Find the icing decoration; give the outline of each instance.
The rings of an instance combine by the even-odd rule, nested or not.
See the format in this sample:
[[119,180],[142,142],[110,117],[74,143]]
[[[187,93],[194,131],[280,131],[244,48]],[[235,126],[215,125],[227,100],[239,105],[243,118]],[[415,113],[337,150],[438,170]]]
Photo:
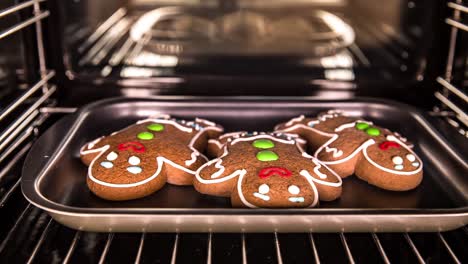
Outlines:
[[315,125],[315,123],[311,122],[309,122],[308,126],[310,127],[314,127]]
[[285,168],[281,167],[266,167],[268,168],[264,168],[259,171],[258,175],[261,179],[265,179],[274,175],[277,175],[284,178],[288,178],[292,176],[292,172]]
[[209,121],[205,119],[197,118],[195,118],[196,123],[197,122],[206,124],[206,125],[215,127],[217,125],[213,122]]
[[112,161],[116,159],[117,159],[118,155],[118,154],[112,151],[112,152],[109,153],[106,158],[107,160]]
[[[92,173],[92,169],[96,160],[107,151],[110,147],[108,144],[98,149],[88,151],[91,152],[101,152],[91,163],[88,167],[88,175],[89,179],[101,185],[116,188],[127,188],[139,186],[147,183],[158,177],[162,170],[164,164],[167,164],[175,168],[183,171],[190,174],[195,175],[196,172],[178,164],[164,157],[160,156],[156,157],[157,166],[157,170],[154,174],[147,178],[143,180],[138,182],[125,184],[104,182],[94,177]],[[144,145],[139,142],[126,142],[118,145],[118,150],[123,151],[128,150],[140,153],[145,151]],[[156,122],[160,123],[173,125],[181,131],[190,133],[194,130],[184,127],[178,124],[173,120],[151,119],[147,119],[145,120],[140,120],[135,124],[140,124],[146,122]],[[216,127],[208,127],[207,129],[222,131],[222,128]],[[195,137],[199,137],[202,132],[201,130]],[[193,151],[193,146],[189,145],[189,146]],[[193,143],[195,141],[192,139]],[[202,156],[206,159],[207,161],[206,157]]]
[[357,121],[349,123],[343,124],[336,128],[335,129],[334,131],[337,132],[341,131],[348,128],[356,127],[356,129],[363,130],[361,129],[359,129],[357,124],[360,124],[359,127],[365,127],[364,129],[367,128],[368,126],[366,128],[365,125],[363,124],[372,125],[372,122],[370,122],[363,120],[357,120]]
[[147,126],[147,130],[148,128],[149,130],[159,132],[164,130],[164,126],[163,125],[158,123],[153,123],[155,124],[151,124]]
[[167,124],[171,125],[175,127],[181,131],[189,133],[193,132],[193,128],[189,128],[182,125],[177,122],[177,120],[172,120],[158,119],[154,119],[150,118],[150,119],[141,120],[136,123],[137,124],[141,124],[147,122],[158,123],[163,124]]
[[399,156],[395,156],[393,157],[392,158],[392,162],[395,164],[400,165],[398,164],[403,164],[403,159]]
[[404,166],[402,164],[398,164],[393,167],[397,170],[403,170]]
[[300,188],[298,186],[294,185],[290,185],[288,188],[288,192],[294,195],[296,195],[300,193]]
[[278,160],[279,157],[278,156],[276,153],[268,150],[264,150],[257,153],[256,156],[259,161],[263,161],[265,162]]
[[291,197],[287,199],[291,202],[299,203],[303,203],[305,201],[303,197]]
[[101,166],[105,168],[109,169],[113,167],[113,163],[109,161],[104,161],[100,163]]
[[140,139],[143,140],[150,140],[154,138],[154,135],[152,133],[148,132],[141,132],[136,136]]
[[416,157],[412,154],[407,154],[406,157],[410,162],[414,162],[416,159]]
[[118,150],[121,151],[132,151],[137,153],[141,153],[145,152],[145,148],[144,145],[139,142],[126,142],[118,145]]
[[128,168],[127,166],[127,171],[133,174],[138,174],[142,172],[142,168],[138,166],[129,166]]
[[393,147],[396,148],[400,148],[400,145],[397,143],[393,141],[385,141],[380,144],[379,143],[379,148],[382,150],[388,150],[388,149]]
[[[351,159],[361,151],[363,151],[364,157],[367,161],[380,170],[395,174],[402,175],[412,175],[418,173],[422,170],[422,165],[417,169],[413,171],[398,171],[386,168],[380,165],[375,162],[368,156],[367,152],[367,148],[371,145],[376,143],[374,139],[369,139],[369,140],[360,145],[356,150],[346,157],[345,157],[340,160],[330,161],[321,161],[322,164],[327,165],[339,164],[347,161]],[[314,156],[317,157],[320,152],[327,146],[336,140],[339,136],[338,134],[325,132],[312,127],[309,127],[302,124],[296,124],[288,128],[282,129],[281,132],[286,132],[293,131],[296,129],[301,128],[312,131],[323,136],[331,138],[315,151]],[[405,144],[392,135],[387,135],[386,138],[389,141],[394,141],[414,155],[416,156],[409,146]]]
[[265,139],[259,139],[257,140],[256,140],[251,144],[255,147],[261,149],[266,149],[273,148],[275,146],[273,142],[271,140]]
[[412,166],[417,167],[421,164],[420,163],[416,161],[417,162],[412,162]]
[[258,132],[254,132],[255,135],[252,137],[238,138],[232,141],[231,145],[234,145],[238,143],[239,142],[246,141],[250,141],[258,139],[270,139],[270,140],[282,143],[289,144],[294,144],[296,143],[295,140],[285,140],[274,137],[270,135],[258,135]]
[[356,123],[355,127],[357,128],[355,129],[362,130],[367,130],[365,129],[369,128],[369,124],[365,122],[359,122],[357,123]]
[[371,136],[379,136],[380,134],[380,130],[374,127],[371,127],[366,129],[366,133]]
[[339,157],[343,155],[343,151],[341,150],[336,149],[338,148],[331,148],[327,146],[326,145],[325,150],[326,152],[330,152],[334,153],[331,155],[335,158]]
[[266,195],[259,193],[255,192],[253,195],[256,197],[261,199],[265,201],[269,201],[270,199],[271,198],[267,195]]
[[286,126],[291,126],[293,123],[302,121],[305,117],[306,116],[302,115],[301,116],[294,118],[293,118],[284,125]]
[[268,193],[270,189],[268,185],[267,184],[263,184],[259,186],[258,191],[260,194],[264,194]]
[[128,163],[132,165],[136,165],[140,164],[140,158],[139,158],[135,156],[131,156],[128,160]]
[[[246,206],[252,208],[259,208],[247,201],[242,191],[242,183],[245,176],[247,174],[247,170],[242,168],[235,171],[228,175],[221,177],[225,170],[224,166],[222,166],[223,158],[229,154],[227,147],[224,147],[224,151],[222,155],[216,159],[214,159],[202,165],[195,173],[195,178],[200,182],[204,184],[215,184],[225,182],[238,177],[237,182],[237,192],[242,203]],[[312,160],[316,165],[316,169],[317,169],[323,166],[329,171],[331,176],[335,177],[337,182],[329,182],[315,178],[309,174],[306,170],[302,170],[299,174],[307,180],[313,191],[314,197],[310,207],[315,206],[318,202],[318,191],[315,182],[321,184],[333,187],[339,187],[343,184],[341,178],[324,164],[320,163],[317,159],[309,155],[302,150],[298,144],[294,144],[302,154],[302,156]],[[217,172],[211,175],[211,179],[203,179],[199,173],[209,166],[213,166],[219,169]],[[258,193],[254,193],[254,196],[261,199],[265,198],[269,200],[269,197]],[[256,138],[250,138],[250,140],[254,140]]]

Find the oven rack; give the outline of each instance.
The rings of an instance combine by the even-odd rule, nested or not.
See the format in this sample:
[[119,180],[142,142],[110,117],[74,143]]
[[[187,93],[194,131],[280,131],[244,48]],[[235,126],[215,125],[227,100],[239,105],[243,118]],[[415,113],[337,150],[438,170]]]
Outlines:
[[[36,83],[25,89],[22,93],[0,109],[0,122],[1,126],[0,139],[0,165],[2,166],[0,172],[0,206],[4,205],[12,191],[18,188],[20,180],[12,182],[8,174],[8,170],[12,168],[27,152],[31,146],[34,137],[37,132],[37,127],[44,123],[49,115],[40,111],[40,108],[46,105],[52,105],[51,96],[56,92],[56,86],[49,84],[49,81],[55,76],[55,72],[47,69],[44,48],[42,30],[42,21],[50,15],[49,11],[41,9],[40,3],[45,0],[33,0],[20,3],[0,11],[0,19],[9,16],[16,15],[21,18],[19,12],[26,10],[31,10],[31,17],[24,17],[17,23],[5,29],[0,29],[0,41],[8,37],[13,34],[18,34],[25,28],[34,26],[37,52],[37,62],[39,66],[40,79]],[[12,154],[17,154],[12,158]]]
[[[83,75],[89,77],[102,77],[131,78],[164,76],[171,73],[170,69],[178,64],[178,58],[170,55],[158,55],[144,49],[149,40],[145,39],[138,42],[133,41],[129,34],[133,24],[138,20],[139,16],[128,12],[125,8],[120,8],[106,20],[101,23],[94,31],[77,27],[67,35],[75,37],[69,49],[72,60],[68,65],[72,65],[72,73],[77,76]],[[400,36],[391,36],[396,40],[396,45],[385,45],[387,37],[381,28],[373,28],[360,21],[353,27],[356,32],[357,41],[333,56],[322,58],[312,58],[304,60],[303,66],[327,70],[346,70],[350,72],[348,80],[354,80],[353,68],[357,67],[371,71],[374,65],[389,65],[402,73],[406,72],[410,66],[409,54],[411,53],[405,45],[409,40],[402,40]],[[371,40],[379,45],[379,54],[368,53],[360,47],[359,42],[361,37],[367,42]]]
[[460,47],[465,47],[465,55],[464,59],[466,59],[466,41],[462,43],[461,36],[463,34],[468,34],[468,25],[464,19],[463,21],[463,15],[468,16],[468,7],[464,5],[462,0],[457,0],[447,4],[452,11],[452,17],[444,19],[447,25],[451,26],[450,30],[449,47],[444,77],[441,76],[436,79],[437,83],[441,85],[441,89],[435,92],[435,96],[440,102],[439,106],[434,107],[434,112],[439,115],[443,116],[449,124],[456,128],[459,133],[468,138],[468,113],[467,115],[468,96],[461,87],[463,87],[463,82],[458,86],[453,83],[455,66],[455,57]]
[[22,197],[20,191],[16,190],[14,195],[16,203],[10,203],[3,207],[15,221],[9,221],[0,227],[0,259],[7,260],[12,263],[179,263],[323,263],[467,263],[468,253],[464,247],[468,244],[468,228],[464,227],[454,231],[430,233],[312,233],[291,234],[273,233],[262,234],[250,233],[128,233],[94,233],[72,230],[54,221],[43,211],[26,202]]

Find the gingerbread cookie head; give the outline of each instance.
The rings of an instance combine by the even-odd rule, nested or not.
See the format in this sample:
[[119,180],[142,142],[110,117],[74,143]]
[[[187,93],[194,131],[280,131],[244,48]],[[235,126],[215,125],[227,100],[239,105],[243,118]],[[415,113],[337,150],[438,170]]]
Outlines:
[[422,179],[422,162],[407,143],[405,138],[401,137],[398,133],[394,133],[387,129],[379,127],[368,121],[346,116],[341,113],[335,111],[320,115],[318,118],[304,118],[300,121],[290,123],[289,126],[283,124],[277,127],[282,131],[296,132],[308,139],[310,148],[313,150],[314,156],[334,170],[343,178],[354,174],[369,183],[388,190],[408,190],[417,187]]
[[191,121],[172,119],[166,116],[142,120],[133,125],[114,133],[109,136],[99,138],[83,146],[80,153],[82,161],[89,166],[88,171],[87,184],[91,191],[102,198],[110,200],[128,200],[143,197],[157,191],[167,182],[179,185],[191,185],[195,171],[208,160],[202,153],[209,138],[219,136],[223,129],[210,121],[198,119]]
[[330,201],[340,197],[342,180],[332,171],[316,159],[305,153],[300,145],[301,139],[278,133],[258,133],[252,134],[240,133],[227,136],[222,148],[222,154],[199,168],[194,179],[194,186],[199,192],[213,195],[230,197],[234,207],[269,208],[312,207],[317,205],[319,200]]
[[[218,157],[222,155],[224,146],[228,143],[235,139],[242,137],[255,136],[259,135],[259,132],[255,131],[253,132],[241,131],[236,132],[226,133],[216,138],[209,139],[207,149],[207,153],[209,157]],[[294,139],[299,146],[303,149],[306,147],[307,142],[296,134],[276,132],[271,132],[274,136],[286,138],[288,140]],[[266,134],[265,132],[261,134]]]

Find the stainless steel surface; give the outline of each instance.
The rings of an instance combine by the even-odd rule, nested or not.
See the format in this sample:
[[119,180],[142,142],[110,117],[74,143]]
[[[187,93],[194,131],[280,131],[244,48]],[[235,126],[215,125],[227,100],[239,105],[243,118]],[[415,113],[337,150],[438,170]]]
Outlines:
[[10,14],[12,14],[16,12],[31,6],[35,4],[36,3],[43,2],[46,0],[30,0],[25,2],[19,3],[15,5],[0,11],[0,18],[1,18]]
[[[421,113],[407,106],[378,101],[326,102],[317,102],[300,99],[246,98],[242,99],[198,98],[187,99],[163,97],[159,99],[122,99],[110,100],[94,104],[58,123],[38,141],[29,155],[24,167],[22,187],[25,195],[35,205],[46,210],[59,222],[76,229],[93,231],[144,232],[257,232],[332,232],[341,231],[365,232],[449,230],[466,224],[468,220],[467,203],[468,199],[466,173],[468,165],[433,129]],[[86,169],[76,157],[77,150],[87,141],[122,127],[146,116],[162,112],[189,118],[200,116],[218,121],[230,131],[242,128],[249,130],[266,130],[276,123],[297,115],[332,108],[342,109],[354,115],[361,115],[408,136],[425,164],[425,177],[421,186],[410,192],[397,193],[380,190],[353,178],[346,180],[342,198],[334,202],[321,204],[321,208],[303,209],[254,210],[230,208],[228,201],[224,198],[202,196],[189,187],[176,187],[168,185],[158,192],[146,198],[117,204],[99,199],[91,194],[84,183]],[[67,185],[61,187],[63,177],[67,177]],[[65,138],[62,143],[55,138]],[[270,221],[264,221],[267,214]]]

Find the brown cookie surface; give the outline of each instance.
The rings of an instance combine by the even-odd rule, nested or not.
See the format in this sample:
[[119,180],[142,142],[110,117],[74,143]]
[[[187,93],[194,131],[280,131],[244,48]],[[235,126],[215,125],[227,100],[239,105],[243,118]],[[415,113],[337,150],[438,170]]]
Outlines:
[[178,120],[165,116],[158,118],[151,118],[139,121],[135,124],[108,136],[99,138],[83,146],[80,152],[81,161],[89,166],[88,171],[87,184],[91,191],[101,198],[112,200],[126,200],[144,197],[160,189],[167,182],[178,185],[191,185],[195,171],[208,160],[202,153],[210,137],[216,137],[222,132],[222,128],[211,122],[200,119],[193,121]]
[[319,200],[330,201],[338,198],[341,193],[341,178],[317,160],[303,151],[301,145],[304,140],[279,133],[274,134],[256,133],[234,133],[220,138],[220,143],[222,150],[218,158],[212,160],[205,164],[197,170],[194,180],[194,186],[199,192],[212,195],[230,197],[232,205],[236,207],[267,208],[273,208],[312,207],[318,204]]
[[422,179],[422,162],[407,143],[405,138],[384,128],[377,126],[368,121],[346,116],[334,110],[318,115],[318,118],[307,118],[303,116],[292,119],[288,122],[278,125],[275,129],[280,132],[297,133],[308,141],[309,148],[314,152],[314,156],[332,169],[343,178],[353,174],[371,184],[387,190],[403,191],[412,189],[419,185]]

